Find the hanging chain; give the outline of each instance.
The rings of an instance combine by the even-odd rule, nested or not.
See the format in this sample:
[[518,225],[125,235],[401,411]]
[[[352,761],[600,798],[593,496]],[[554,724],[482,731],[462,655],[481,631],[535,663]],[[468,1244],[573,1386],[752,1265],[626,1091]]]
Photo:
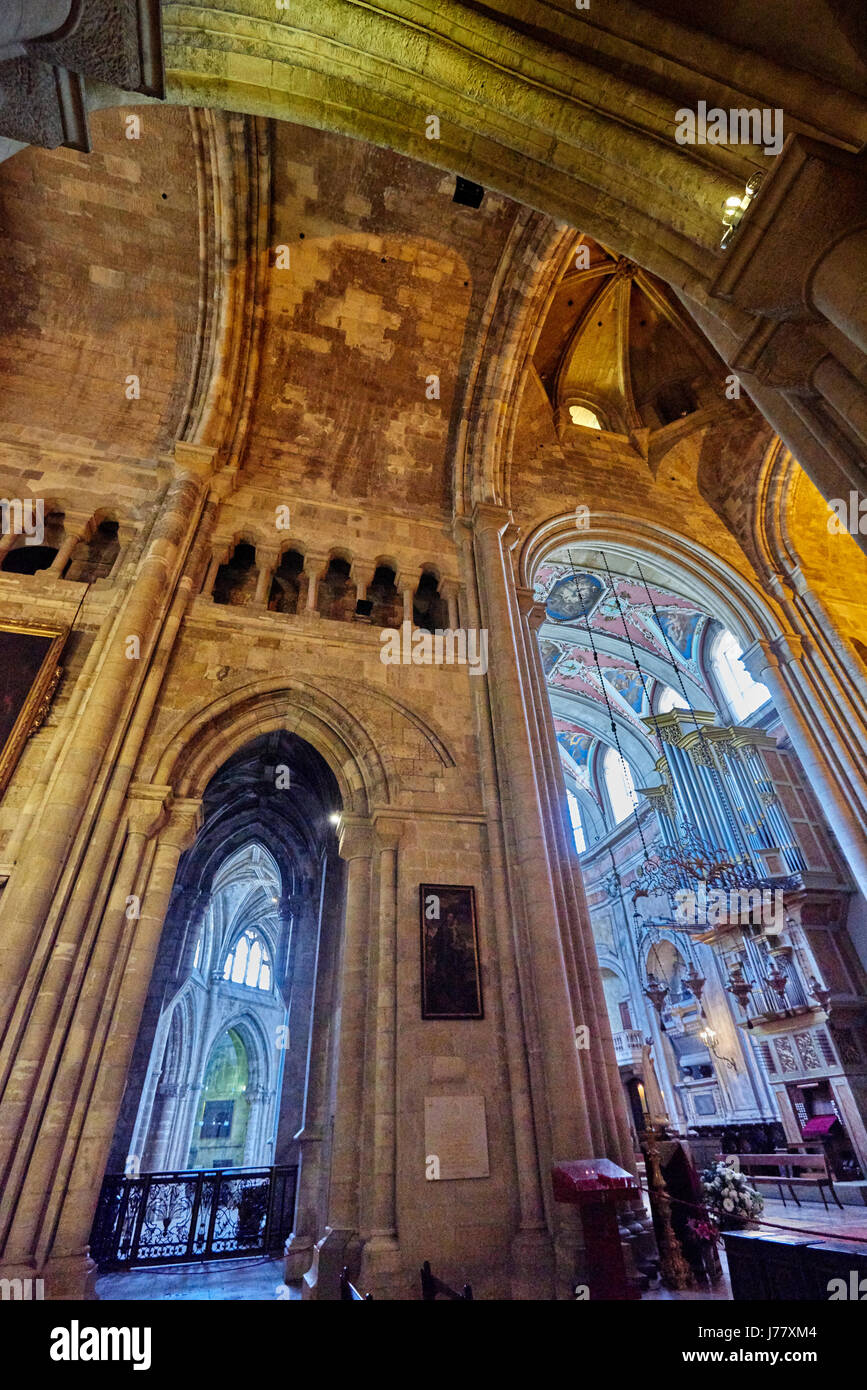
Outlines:
[[[617,752],[623,763],[627,765],[622,750],[617,726],[607,691],[596,645],[590,623],[586,602],[581,598],[586,630],[606,706],[610,726],[614,739]],[[638,813],[637,797],[633,793],[632,808],[633,815],[640,840],[645,861],[649,856],[643,830]],[[572,554],[571,549],[568,553],[574,582],[580,598],[580,590],[578,584],[578,574]]]
[[645,676],[641,668],[637,652],[625,618],[618,593],[607,560],[607,556],[603,553],[602,557],[619,616],[635,667],[641,683],[642,692],[647,703],[649,715],[653,723],[654,733],[662,752],[673,801],[676,797],[676,785],[668,755],[666,742],[660,734],[657,713],[653,711],[650,695],[645,682]]

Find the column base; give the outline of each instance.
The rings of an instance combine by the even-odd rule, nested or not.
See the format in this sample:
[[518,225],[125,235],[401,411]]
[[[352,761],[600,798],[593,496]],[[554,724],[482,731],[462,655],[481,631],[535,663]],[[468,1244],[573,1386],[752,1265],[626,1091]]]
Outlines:
[[284,1248],[284,1282],[288,1283],[301,1280],[310,1268],[314,1257],[315,1243],[311,1235],[297,1234],[293,1232],[286,1241]]
[[51,1257],[39,1271],[32,1265],[21,1263],[0,1266],[0,1280],[20,1281],[20,1297],[28,1301],[95,1301],[99,1298],[96,1292],[97,1265],[85,1251],[76,1255]]
[[362,1253],[359,1277],[359,1289],[363,1294],[372,1293],[374,1299],[405,1300],[408,1296],[406,1271],[402,1268],[399,1243],[395,1232],[374,1232],[365,1242]]
[[574,1300],[576,1284],[585,1285],[589,1283],[582,1222],[577,1207],[558,1204],[556,1211],[556,1229],[553,1243],[555,1283],[554,1297],[558,1300]]
[[518,1231],[511,1243],[511,1262],[510,1283],[512,1299],[520,1301],[549,1301],[555,1299],[555,1257],[552,1239],[547,1229]]
[[340,1276],[343,1268],[348,1267],[351,1281],[356,1282],[361,1261],[361,1242],[357,1232],[351,1230],[326,1228],[326,1234],[315,1246],[311,1266],[303,1278],[302,1300],[313,1299],[331,1301],[340,1301]]

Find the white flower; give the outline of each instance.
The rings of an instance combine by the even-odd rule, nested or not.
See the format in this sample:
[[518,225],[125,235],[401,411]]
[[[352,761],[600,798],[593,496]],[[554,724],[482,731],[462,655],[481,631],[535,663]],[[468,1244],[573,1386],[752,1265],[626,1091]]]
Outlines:
[[722,1204],[725,1211],[730,1212],[734,1210],[735,1206],[734,1202],[730,1197],[725,1197]]

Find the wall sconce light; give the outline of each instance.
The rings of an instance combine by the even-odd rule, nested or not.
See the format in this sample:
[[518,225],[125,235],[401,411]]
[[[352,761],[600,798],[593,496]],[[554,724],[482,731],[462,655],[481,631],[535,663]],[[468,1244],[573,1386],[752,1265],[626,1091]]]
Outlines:
[[725,229],[720,245],[723,250],[728,246],[745,213],[756,193],[764,177],[764,172],[758,171],[748,179],[743,195],[732,195],[725,200],[722,217],[722,221]]
[[717,1035],[713,1029],[706,1027],[698,1035],[705,1044],[709,1051],[718,1061],[726,1063],[735,1073],[739,1073],[739,1069],[735,1061],[731,1058],[724,1056],[719,1052],[717,1042]]

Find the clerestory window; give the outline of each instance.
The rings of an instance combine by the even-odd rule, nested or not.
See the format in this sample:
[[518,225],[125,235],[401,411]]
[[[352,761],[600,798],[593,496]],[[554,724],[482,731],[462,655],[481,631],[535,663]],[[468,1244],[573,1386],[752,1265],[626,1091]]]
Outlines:
[[253,928],[247,928],[238,936],[224,963],[223,979],[255,989],[271,990],[272,972],[270,953],[266,943],[258,931]]

